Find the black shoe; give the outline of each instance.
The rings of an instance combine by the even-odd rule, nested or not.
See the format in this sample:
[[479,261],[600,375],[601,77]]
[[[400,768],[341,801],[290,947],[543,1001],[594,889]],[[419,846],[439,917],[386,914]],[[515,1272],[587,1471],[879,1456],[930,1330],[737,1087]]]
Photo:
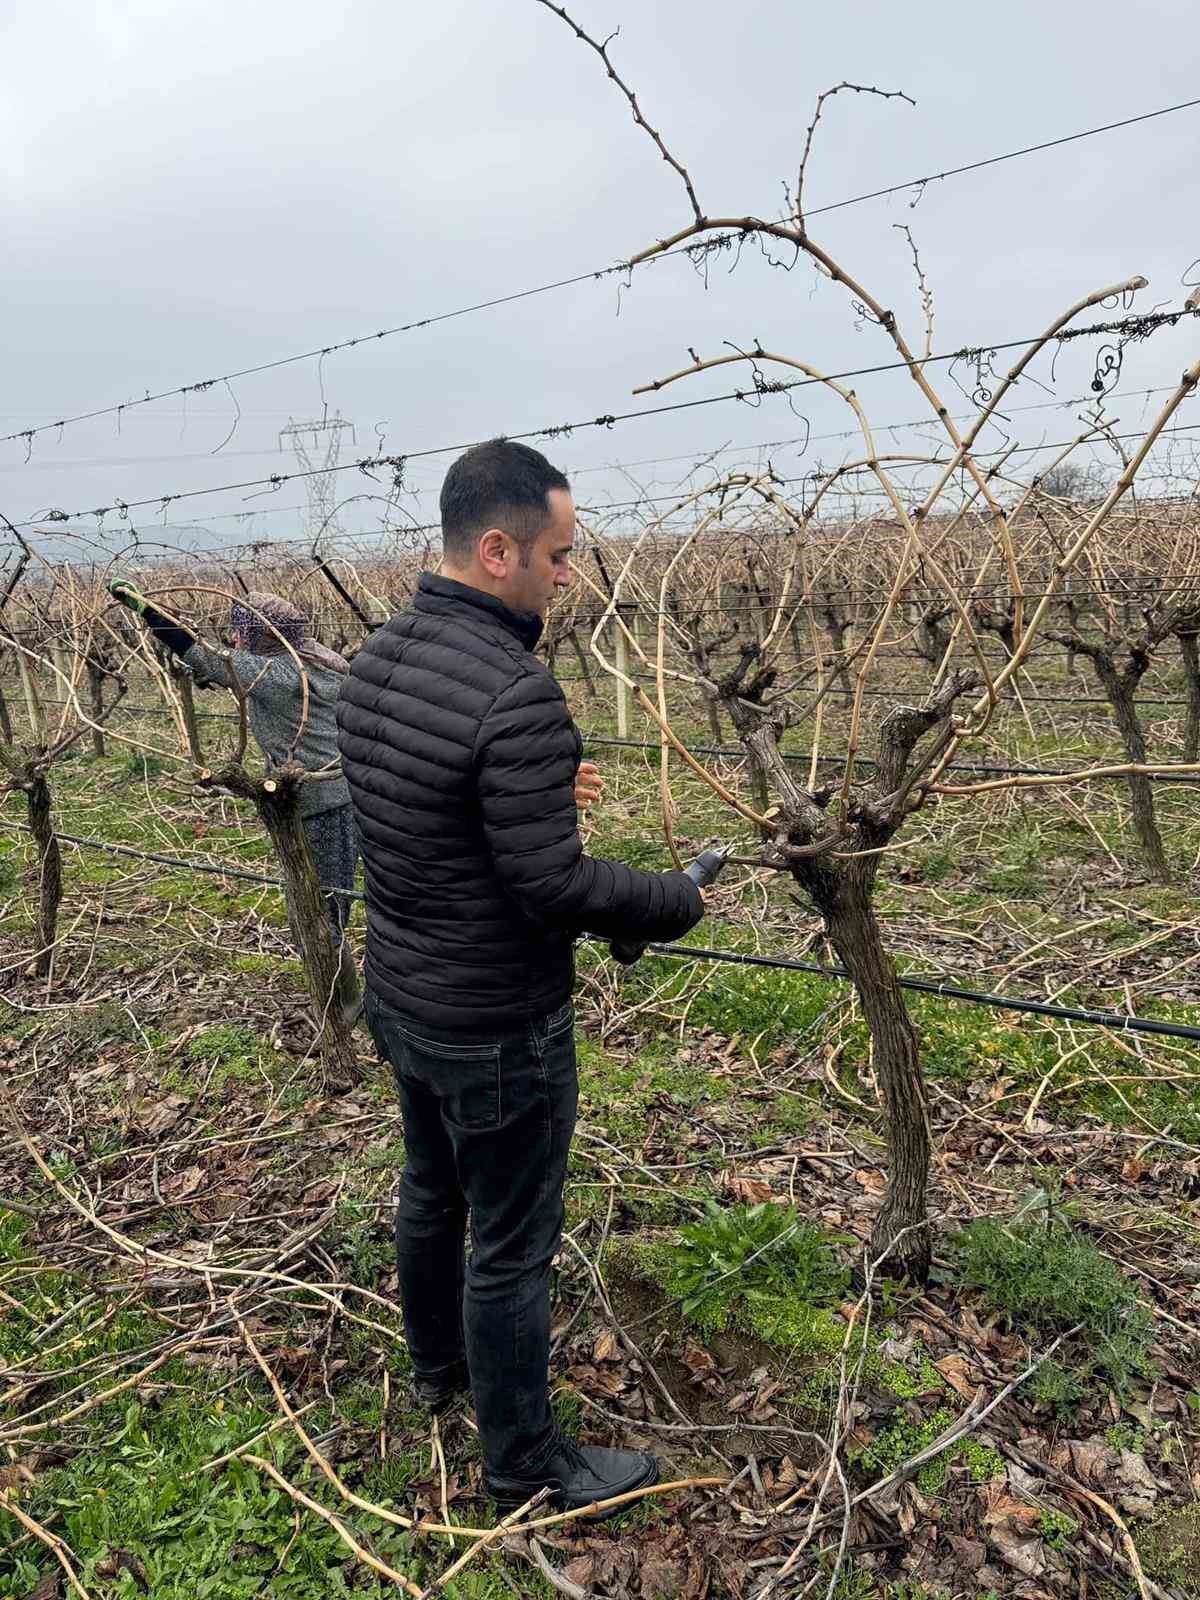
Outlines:
[[[607,1500],[656,1483],[659,1475],[658,1464],[654,1457],[643,1452],[582,1445],[561,1436],[542,1473],[530,1479],[488,1477],[488,1490],[502,1511],[510,1511],[521,1506],[545,1486],[551,1487],[551,1503],[561,1510],[574,1510]],[[580,1520],[600,1522],[620,1514],[627,1507],[617,1507]]]
[[446,1369],[433,1377],[413,1376],[412,1391],[417,1402],[433,1416],[439,1416],[451,1408],[459,1398],[470,1393],[469,1375],[464,1362]]

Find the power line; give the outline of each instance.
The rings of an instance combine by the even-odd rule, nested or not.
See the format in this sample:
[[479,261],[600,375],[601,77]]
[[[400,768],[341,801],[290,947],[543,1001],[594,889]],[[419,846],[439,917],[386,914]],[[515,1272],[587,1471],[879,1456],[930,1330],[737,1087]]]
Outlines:
[[[132,400],[96,408],[0,436],[0,443],[19,441],[31,443],[36,436],[84,421],[115,415],[168,398],[204,392],[213,387],[303,361],[324,358],[335,353],[536,296],[633,270],[634,262],[621,262],[478,302],[409,322],[167,389]],[[1200,105],[1200,99],[1193,99],[951,168],[807,210],[806,217],[820,215],[918,188],[922,191],[929,184],[1193,108]],[[687,246],[648,259],[655,262],[690,253]]]
[[[91,517],[101,518],[115,511],[124,517],[132,510],[156,507],[164,509],[177,502],[235,490],[261,488],[272,491],[287,483],[323,474],[357,470],[369,476],[372,469],[389,468],[401,479],[407,462],[463,451],[483,441],[475,440],[415,451],[366,457],[327,468],[306,469],[197,489],[171,492],[129,501],[119,499],[107,506],[74,512],[50,511],[41,517],[25,518],[15,526],[28,527],[47,522],[59,523]],[[721,394],[551,425],[501,436],[511,440],[563,438],[583,429],[611,428],[621,422],[701,408],[730,401],[760,400],[768,394],[782,394],[818,384],[910,368],[908,361],[900,360],[826,375],[758,384],[749,390],[737,389]],[[1200,314],[1200,307],[1184,307],[1175,311],[1150,313],[1063,331],[1054,336],[1057,343],[1094,335],[1137,331],[1140,335]],[[1014,340],[992,342],[915,360],[911,365],[921,367],[965,359],[980,349],[993,353],[1030,345],[1041,333]],[[1060,445],[1046,444],[1028,446],[1009,452],[1006,447],[975,453],[978,457],[1061,448],[1075,441],[1067,440]],[[1163,429],[1164,436],[1191,432],[1198,424]],[[1141,438],[1141,433],[1106,434],[1111,439]],[[658,495],[632,504],[649,503],[677,497]],[[780,481],[801,482],[803,477]]]
[[[1061,1006],[1053,1003],[962,988],[937,979],[903,975],[897,978],[900,987],[936,998],[1077,1022],[1118,1030],[1200,1041],[1200,1027],[1097,1010]],[[844,968],[827,966],[778,955],[757,955],[676,944],[651,943],[648,948],[652,953],[692,961],[705,961],[802,972],[836,981],[849,981],[850,975]],[[83,848],[92,848],[172,867],[188,872],[221,876],[256,883],[284,891],[283,881],[235,867],[191,861],[55,831],[58,840]],[[367,899],[362,892],[322,885],[322,892],[360,901]],[[2,818],[7,825],[29,833],[32,829],[14,819]]]

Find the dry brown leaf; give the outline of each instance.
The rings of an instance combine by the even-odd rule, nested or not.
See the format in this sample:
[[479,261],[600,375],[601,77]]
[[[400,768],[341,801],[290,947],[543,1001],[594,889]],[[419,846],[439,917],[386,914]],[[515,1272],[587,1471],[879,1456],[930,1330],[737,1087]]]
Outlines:
[[1007,1465],[1007,1479],[1010,1487],[1016,1494],[1036,1499],[1042,1489],[1042,1483],[1035,1474],[1029,1471],[1017,1462],[1011,1460]]
[[875,1194],[882,1194],[886,1186],[886,1181],[882,1173],[875,1169],[864,1168],[855,1170],[852,1174],[852,1178],[867,1192]]
[[985,1510],[983,1519],[985,1526],[990,1529],[1006,1523],[1018,1528],[1027,1529],[1039,1520],[1041,1513],[1038,1507],[1018,1500],[1008,1493],[1004,1480],[998,1479],[985,1488],[982,1495]]
[[593,1348],[592,1357],[596,1362],[615,1362],[620,1360],[621,1354],[619,1343],[614,1332],[606,1329],[597,1339]]
[[694,1381],[700,1383],[716,1380],[719,1378],[716,1360],[709,1351],[690,1340],[685,1347],[682,1358]]
[[563,1577],[585,1589],[589,1589],[595,1579],[597,1563],[594,1555],[589,1553],[574,1558],[562,1570]]
[[1084,1440],[1064,1440],[1051,1457],[1053,1463],[1076,1477],[1089,1486],[1103,1489],[1117,1463],[1118,1456],[1099,1436]]
[[1037,1578],[1044,1572],[1046,1565],[1043,1539],[1038,1535],[1033,1535],[1004,1524],[991,1529],[990,1539],[1003,1560],[1013,1569],[1030,1578]]
[[907,1538],[912,1534],[921,1514],[921,1497],[916,1493],[912,1484],[900,1485],[897,1497],[896,1517],[901,1533]]
[[203,1184],[205,1175],[203,1169],[198,1164],[183,1169],[164,1180],[160,1186],[161,1192],[173,1200],[179,1200],[187,1197],[196,1192]]
[[752,1205],[770,1201],[773,1197],[773,1192],[769,1183],[734,1173],[726,1173],[723,1178],[723,1186],[736,1200]]
[[189,1104],[187,1097],[179,1094],[170,1094],[160,1100],[142,1104],[135,1116],[134,1121],[139,1130],[151,1137],[156,1137],[176,1124]]
[[957,1393],[967,1399],[973,1399],[976,1393],[977,1383],[970,1377],[971,1369],[965,1358],[960,1355],[952,1353],[932,1363],[934,1367]]
[[955,1554],[959,1566],[969,1573],[976,1573],[982,1568],[986,1559],[986,1548],[983,1542],[951,1533],[947,1535],[949,1543]]
[[602,1370],[596,1369],[589,1379],[591,1387],[598,1390],[609,1397],[614,1398],[621,1394],[627,1386],[626,1379],[618,1372],[608,1369]]
[[1122,1450],[1116,1476],[1121,1488],[1116,1497],[1119,1507],[1128,1515],[1141,1518],[1153,1516],[1160,1490],[1160,1485],[1142,1456],[1129,1450]]
[[684,1580],[684,1569],[681,1563],[662,1550],[652,1546],[642,1552],[640,1576],[641,1590],[644,1600],[674,1600],[680,1595]]

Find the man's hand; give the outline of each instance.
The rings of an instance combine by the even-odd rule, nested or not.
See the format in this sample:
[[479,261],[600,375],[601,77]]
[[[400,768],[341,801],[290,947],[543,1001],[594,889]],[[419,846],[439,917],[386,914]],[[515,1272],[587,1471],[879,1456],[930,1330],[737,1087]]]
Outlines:
[[595,762],[583,761],[578,769],[575,784],[575,800],[578,811],[584,812],[601,799],[605,786]]

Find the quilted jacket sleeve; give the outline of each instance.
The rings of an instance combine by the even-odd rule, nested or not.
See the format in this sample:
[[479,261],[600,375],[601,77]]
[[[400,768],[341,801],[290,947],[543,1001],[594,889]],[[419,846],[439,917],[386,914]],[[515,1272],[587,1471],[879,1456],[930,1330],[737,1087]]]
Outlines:
[[269,702],[280,697],[281,686],[286,683],[286,675],[271,669],[283,661],[290,662],[291,657],[258,655],[237,648],[221,654],[202,642],[196,642],[183,656],[184,661],[192,670],[199,688],[232,687],[231,667],[242,690],[250,697]]
[[697,887],[681,872],[648,873],[583,853],[573,790],[578,757],[577,737],[560,689],[548,674],[528,673],[500,693],[481,725],[475,751],[478,793],[486,841],[498,876],[526,917],[541,925],[632,940],[676,939],[702,918],[705,908]]

